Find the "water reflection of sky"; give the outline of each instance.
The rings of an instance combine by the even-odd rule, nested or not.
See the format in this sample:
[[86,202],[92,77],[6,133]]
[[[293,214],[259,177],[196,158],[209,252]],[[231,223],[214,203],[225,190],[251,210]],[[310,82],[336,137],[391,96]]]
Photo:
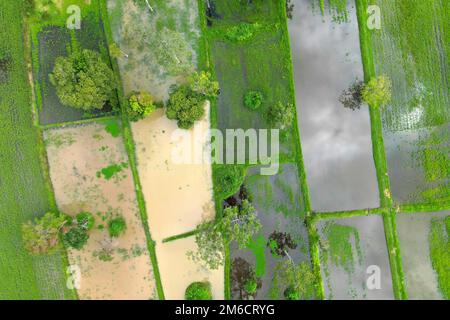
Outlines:
[[375,207],[379,206],[379,199],[376,176],[372,154],[369,113],[366,106],[358,111],[345,110],[338,100],[341,93],[356,79],[362,79],[363,75],[359,44],[359,38],[355,10],[351,8],[350,22],[341,24],[332,23],[330,16],[322,17],[319,12],[313,13],[309,0],[294,0],[294,18],[289,24],[293,55],[299,125],[301,130],[303,152],[313,209],[317,211],[333,211]]

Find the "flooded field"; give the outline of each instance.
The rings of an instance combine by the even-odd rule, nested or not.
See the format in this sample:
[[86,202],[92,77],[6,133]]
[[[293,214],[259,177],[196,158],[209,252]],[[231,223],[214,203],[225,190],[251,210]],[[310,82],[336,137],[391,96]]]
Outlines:
[[161,279],[164,290],[165,298],[171,300],[185,300],[185,290],[191,283],[208,281],[211,285],[212,298],[215,300],[224,300],[224,270],[222,266],[216,270],[209,270],[195,263],[187,257],[187,252],[197,250],[194,236],[188,238],[180,239],[166,243],[161,243],[156,246],[156,251],[158,258],[158,263],[161,275]]
[[384,135],[393,199],[399,203],[412,203],[436,201],[448,201],[450,197],[450,136],[449,132],[450,114],[450,102],[448,73],[450,57],[450,49],[448,45],[448,1],[442,0],[408,1],[393,0],[378,0],[373,3],[381,8],[383,25],[380,31],[372,33],[374,57],[377,74],[385,74],[391,78],[393,87],[392,102],[382,110]]
[[[260,233],[254,237],[247,250],[240,250],[235,246],[231,247],[232,259],[243,258],[253,266],[257,275],[261,280],[261,285],[256,294],[255,299],[283,299],[282,292],[285,288],[278,287],[276,280],[277,266],[289,257],[282,257],[272,254],[269,244],[270,235],[275,231],[289,234],[297,246],[288,251],[289,256],[297,263],[309,261],[309,248],[306,228],[304,224],[304,211],[296,166],[291,164],[281,166],[279,175],[269,176],[261,176],[258,167],[250,169],[244,184],[256,209],[263,227]],[[239,291],[233,293],[233,299],[239,299]]]
[[212,190],[212,178],[211,165],[207,163],[180,163],[183,157],[192,152],[192,161],[195,151],[201,151],[208,145],[207,134],[210,126],[209,117],[209,103],[203,121],[198,121],[192,129],[188,131],[178,129],[176,122],[168,119],[164,114],[162,110],[158,110],[147,119],[132,124],[132,129],[135,142],[138,167],[143,193],[146,201],[150,230],[154,240],[159,241],[165,238],[194,230],[204,219],[213,219],[215,215]]
[[[407,291],[409,299],[449,299],[450,291],[448,287],[450,255],[450,244],[448,237],[450,211],[426,213],[402,213],[397,215],[397,226],[400,244]],[[442,237],[438,236],[441,234],[440,229],[444,229]],[[443,225],[445,222],[447,225],[447,231]]]
[[[45,132],[45,141],[47,149],[51,177],[59,210],[70,215],[75,215],[83,211],[91,212],[95,217],[96,222],[86,246],[81,250],[69,249],[69,258],[71,266],[80,271],[81,280],[78,294],[81,299],[151,299],[156,298],[155,286],[150,258],[148,254],[146,238],[136,201],[135,190],[126,152],[122,140],[119,121],[109,121],[105,123],[94,123],[89,125],[50,130]],[[125,219],[127,226],[126,232],[117,239],[111,239],[108,234],[107,226],[110,219],[120,215]],[[112,259],[106,260],[101,257],[107,251]]]
[[303,153],[313,209],[317,211],[337,211],[379,207],[379,198],[377,181],[372,152],[370,121],[368,109],[365,105],[359,110],[354,111],[344,108],[338,99],[343,90],[347,89],[356,79],[363,80],[363,74],[359,42],[358,26],[353,1],[349,1],[347,22],[336,22],[326,9],[324,17],[318,8],[313,8],[311,0],[293,0],[294,7],[293,18],[289,23],[296,89],[296,96],[298,123],[301,135]]
[[179,0],[159,1],[153,4],[154,12],[150,11],[144,1],[138,2],[131,0],[120,1],[116,0],[108,0],[108,9],[113,36],[115,41],[123,52],[123,56],[118,59],[124,89],[126,94],[135,91],[145,90],[151,93],[157,101],[168,99],[170,86],[184,81],[187,75],[194,71],[197,62],[196,53],[199,35],[198,9],[196,0]]
[[[322,275],[325,286],[326,299],[346,300],[353,299],[394,299],[390,266],[383,225],[382,217],[377,215],[359,217],[336,220],[326,220],[318,222],[318,228],[320,235]],[[372,277],[379,275],[379,287],[369,287],[366,282]]]

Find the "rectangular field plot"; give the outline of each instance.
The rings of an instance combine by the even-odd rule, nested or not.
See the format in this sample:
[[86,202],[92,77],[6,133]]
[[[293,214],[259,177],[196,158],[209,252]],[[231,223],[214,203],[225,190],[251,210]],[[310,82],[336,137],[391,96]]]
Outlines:
[[394,299],[390,266],[385,237],[382,216],[373,215],[371,216],[359,217],[336,220],[326,220],[318,222],[318,228],[320,236],[320,254],[323,280],[325,285],[326,299],[348,300],[353,299],[367,299],[372,300],[377,299]]
[[[155,287],[150,259],[147,248],[147,242],[137,204],[132,174],[129,168],[127,155],[122,140],[120,122],[112,120],[86,125],[45,131],[45,141],[47,149],[51,177],[59,210],[72,216],[84,211],[94,214],[96,222],[86,246],[81,250],[69,249],[69,262],[81,271],[81,281],[78,293],[81,299],[156,299]],[[126,220],[127,228],[124,234],[114,240],[109,237],[108,226],[110,219],[121,215]]]
[[46,174],[41,161],[43,157],[41,146],[40,132],[33,126],[33,116],[30,101],[31,93],[26,68],[27,54],[24,47],[24,23],[21,15],[24,1],[0,1],[0,52],[2,68],[5,64],[10,65],[5,74],[3,67],[0,73],[0,219],[0,300],[37,300],[42,299],[51,300],[76,299],[76,293],[66,287],[66,260],[63,252],[41,256],[32,256],[26,251],[22,238],[22,224],[55,209]]
[[[164,114],[163,110],[159,109],[146,119],[132,124],[133,135],[136,145],[136,153],[141,184],[147,207],[150,231],[154,240],[159,241],[172,236],[194,230],[204,219],[214,219],[215,213],[212,190],[212,178],[211,165],[207,163],[202,163],[202,159],[197,159],[194,153],[199,151],[201,158],[203,148],[208,144],[207,133],[210,126],[209,121],[209,104],[206,113],[202,121],[197,122],[192,130],[186,131],[178,129],[176,122],[168,119]],[[187,161],[182,161],[185,156]]]
[[[101,53],[105,62],[109,63],[109,58],[103,26],[99,13],[99,0],[92,0],[89,5],[83,0],[71,1],[65,0],[61,2],[60,9],[62,13],[47,21],[32,22],[32,29],[33,51],[35,87],[36,93],[39,98],[38,103],[39,124],[46,125],[81,120],[111,113],[117,102],[115,97],[101,110],[89,112],[63,105],[58,97],[54,86],[50,83],[49,76],[52,72],[55,65],[55,60],[61,56],[66,56],[72,52],[76,47],[82,49],[89,49]],[[79,5],[81,12],[81,25],[80,29],[70,30],[66,27],[66,21],[69,17],[69,14],[65,14],[67,7],[73,4]]]
[[358,27],[353,0],[348,2],[348,21],[336,21],[336,17],[326,9],[326,13],[323,17],[318,7],[314,8],[311,0],[293,0],[293,19],[289,22],[296,89],[298,123],[301,135],[303,153],[310,191],[312,208],[317,211],[339,211],[366,208],[374,208],[379,206],[379,196],[376,172],[372,153],[371,130],[368,107],[364,105],[358,110],[346,109],[339,100],[340,95],[356,80],[363,80],[363,75]]
[[372,43],[377,74],[385,74],[391,78],[393,86],[391,103],[382,109],[384,135],[393,199],[400,203],[413,203],[435,201],[448,201],[450,197],[450,142],[449,125],[450,121],[449,64],[450,55],[449,38],[448,0],[409,1],[395,0],[378,0],[373,3],[380,6],[383,24],[380,31],[372,32]]
[[156,251],[163,289],[166,299],[173,300],[185,300],[185,292],[188,286],[194,282],[208,282],[211,286],[212,299],[217,300],[224,300],[224,271],[222,266],[216,270],[210,270],[193,262],[186,254],[190,251],[195,252],[197,249],[194,236],[165,243],[157,244]]
[[397,227],[399,238],[407,291],[409,299],[450,299],[450,244],[449,240],[450,224],[450,211],[442,211],[444,212],[424,213],[401,213],[397,215]]
[[198,17],[198,8],[196,0],[165,0],[151,1],[153,12],[149,10],[144,1],[122,0],[107,0],[108,12],[114,40],[120,48],[124,55],[118,59],[119,66],[125,93],[144,90],[150,92],[156,101],[168,99],[170,86],[181,83],[188,74],[194,70],[197,63],[197,51],[200,32]]
[[[258,289],[253,298],[258,299],[284,299],[283,295],[285,288],[279,279],[279,271],[283,262],[287,262],[291,258],[296,264],[303,263],[309,267],[309,248],[306,228],[304,224],[304,213],[300,188],[298,180],[298,172],[296,166],[291,164],[282,165],[279,175],[269,176],[260,176],[259,167],[255,167],[250,169],[244,183],[244,187],[235,195],[227,200],[228,203],[243,200],[243,194],[248,193],[249,199],[255,207],[262,226],[260,234],[256,235],[246,250],[239,250],[236,246],[232,246],[231,251],[232,264],[231,277],[232,299],[246,299],[242,295],[242,284],[239,284],[239,271],[248,266],[253,269],[258,279]],[[293,241],[293,245],[287,249],[287,253],[278,254],[272,251],[270,245],[271,236],[284,232]],[[305,299],[314,299],[314,288],[310,287],[310,294],[301,298]]]

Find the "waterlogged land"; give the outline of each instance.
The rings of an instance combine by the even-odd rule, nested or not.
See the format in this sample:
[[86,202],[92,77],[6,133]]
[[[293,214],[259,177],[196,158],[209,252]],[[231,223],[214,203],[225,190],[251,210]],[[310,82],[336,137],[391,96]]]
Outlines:
[[386,74],[393,80],[393,102],[382,110],[384,135],[393,198],[398,203],[408,203],[444,201],[450,200],[450,144],[449,125],[450,119],[449,76],[449,60],[450,56],[449,37],[449,2],[444,0],[408,1],[377,0],[373,3],[381,7],[382,30],[372,32],[372,43],[377,74]]
[[354,1],[344,1],[344,8],[336,7],[336,3],[324,6],[322,13],[315,1],[303,0],[293,0],[292,19],[289,24],[295,78],[298,122],[302,140],[303,153],[310,192],[312,207],[315,211],[339,211],[379,207],[379,200],[377,178],[373,159],[369,110],[365,105],[359,110],[345,109],[338,98],[353,82],[364,78],[362,67],[357,18],[355,12]]
[[[132,175],[121,136],[121,123],[116,120],[108,121],[81,126],[52,129],[45,132],[45,138],[52,181],[59,210],[73,216],[81,212],[90,212],[95,215],[96,222],[86,246],[81,250],[69,249],[70,264],[80,269],[80,286],[77,291],[81,299],[156,299],[156,289],[151,262],[147,248],[147,242],[139,212]],[[126,232],[115,240],[108,235],[108,223],[111,219],[120,216],[125,219],[127,226]]]
[[409,213],[400,213],[397,218],[397,223],[405,274],[406,288],[410,299],[450,299],[450,275],[448,267],[450,263],[450,244],[448,236],[450,223],[450,212],[444,210],[443,212]]

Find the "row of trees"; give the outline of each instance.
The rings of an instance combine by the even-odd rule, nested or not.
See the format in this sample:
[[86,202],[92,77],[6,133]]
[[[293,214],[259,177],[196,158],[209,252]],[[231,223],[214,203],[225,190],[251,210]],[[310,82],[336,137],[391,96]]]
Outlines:
[[[80,250],[86,245],[89,239],[89,235],[95,224],[95,218],[90,212],[82,212],[73,217],[60,213],[48,212],[42,217],[26,222],[22,226],[22,237],[25,247],[30,254],[37,255],[54,253],[63,247]],[[126,223],[123,217],[119,216],[111,219],[108,223],[108,232],[110,237],[114,238],[118,237],[126,231]]]

